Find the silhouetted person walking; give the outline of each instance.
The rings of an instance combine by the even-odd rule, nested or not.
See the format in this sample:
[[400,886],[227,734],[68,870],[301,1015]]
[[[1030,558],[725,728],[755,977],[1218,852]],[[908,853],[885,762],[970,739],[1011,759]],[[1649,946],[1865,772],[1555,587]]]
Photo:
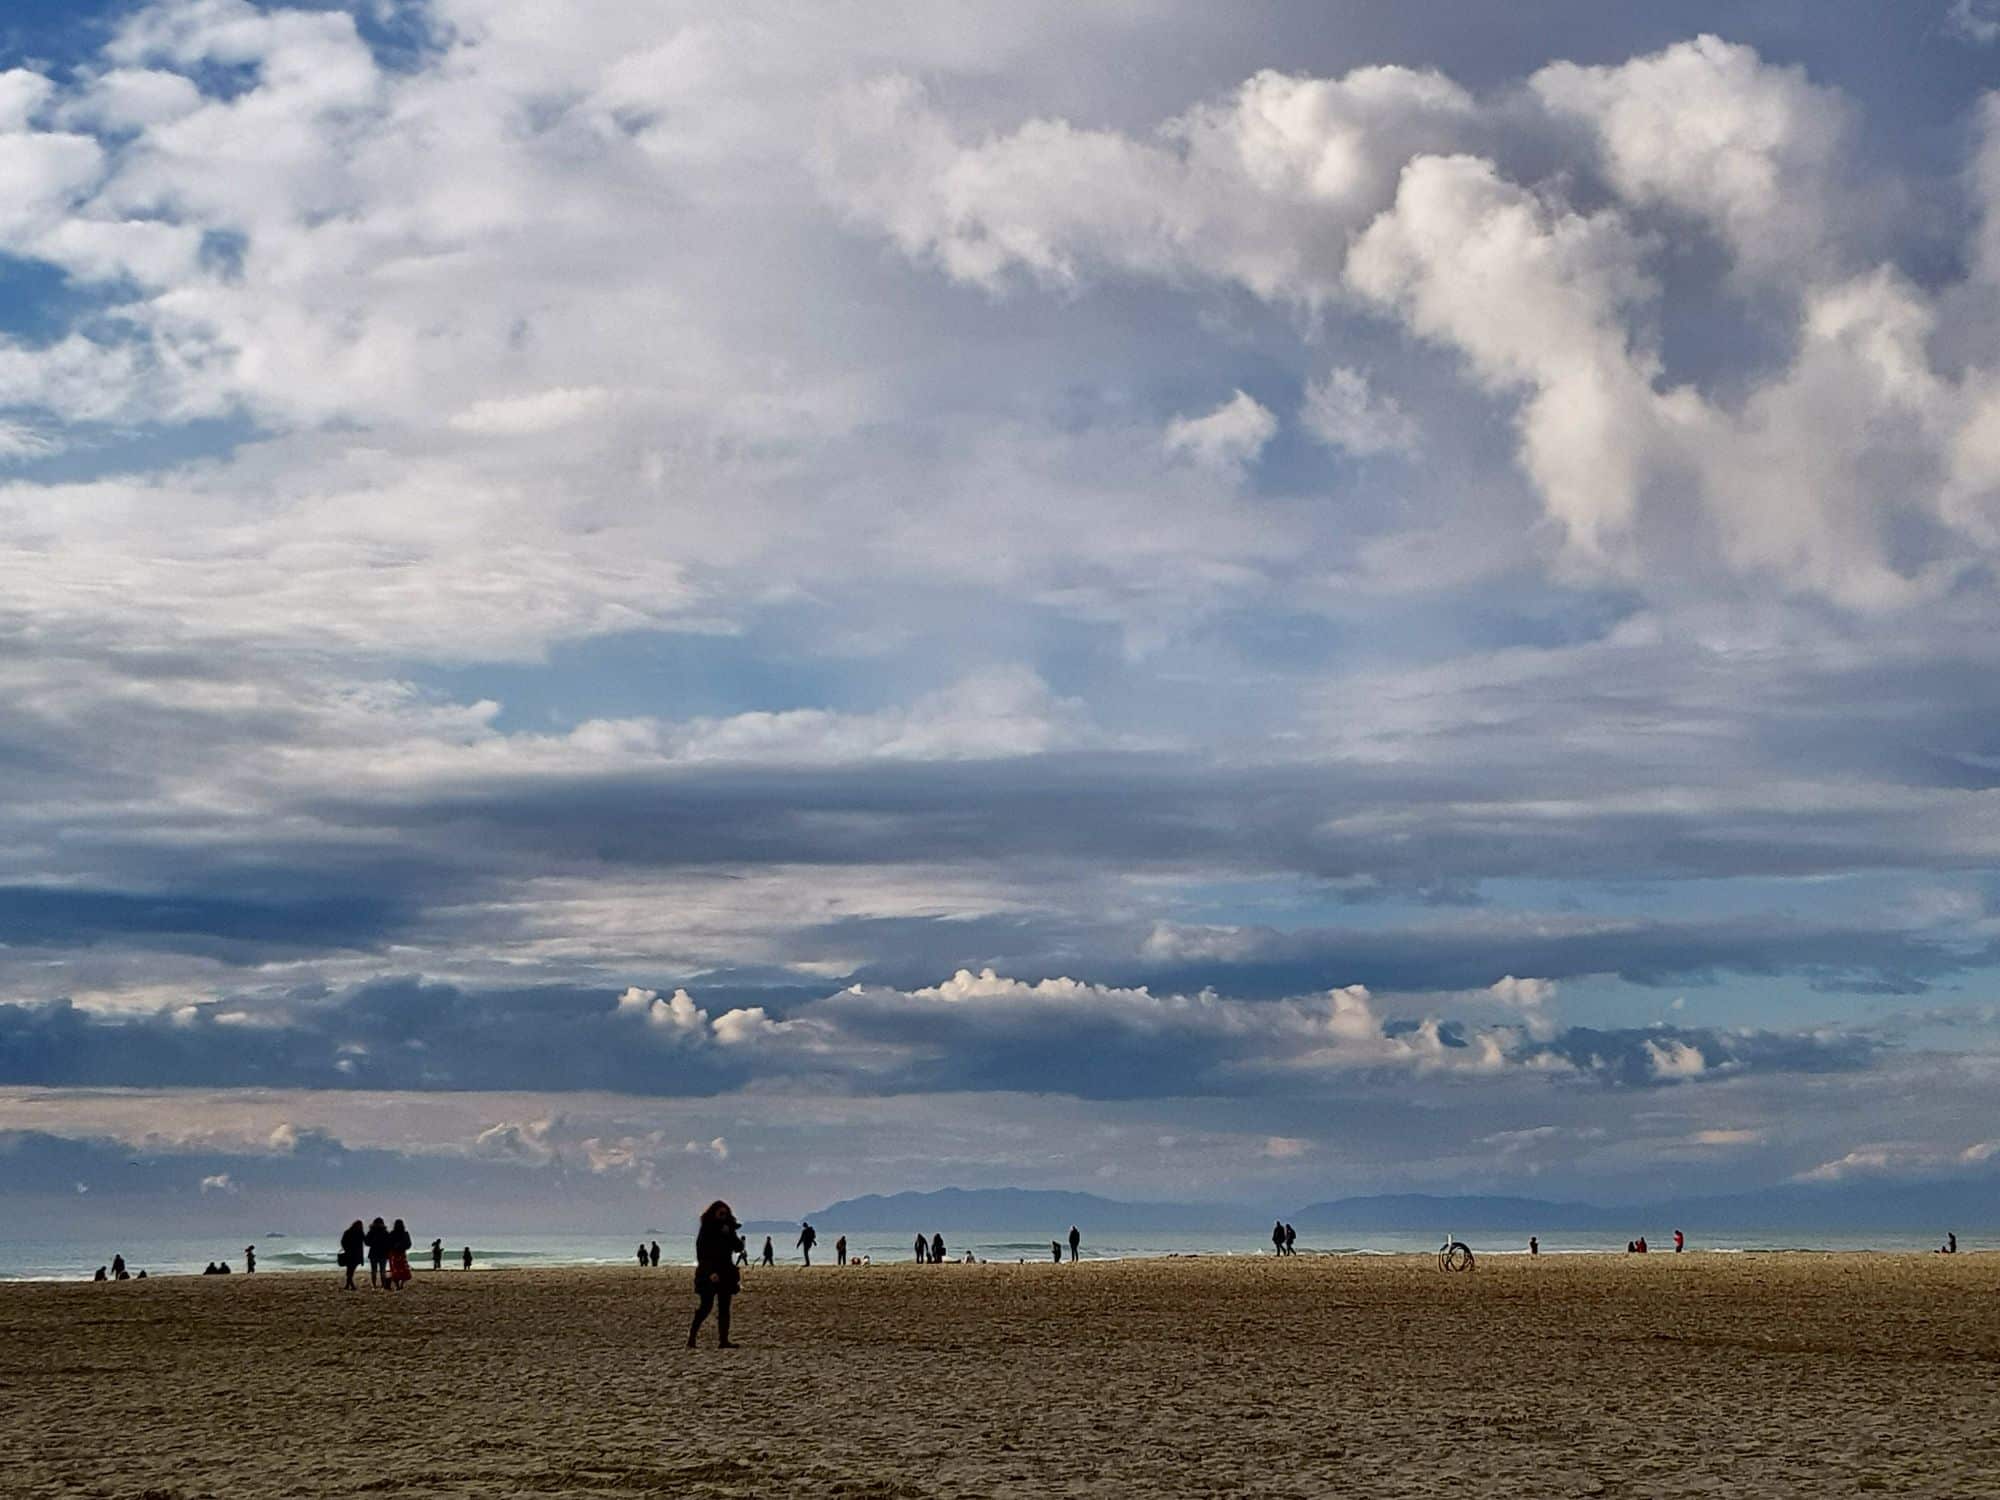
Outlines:
[[847,1238],[843,1235],[837,1238],[835,1247],[837,1265],[845,1267],[847,1263]]
[[926,1263],[928,1259],[928,1243],[925,1237],[919,1232],[914,1242],[915,1258],[918,1263]]
[[338,1262],[345,1270],[344,1290],[356,1290],[355,1273],[363,1261],[365,1245],[365,1234],[362,1221],[357,1219],[342,1233]]
[[1274,1248],[1274,1253],[1280,1256],[1284,1255],[1284,1227],[1281,1221],[1277,1221],[1274,1225],[1271,1237]]
[[112,1280],[120,1280],[127,1279],[127,1273],[125,1263],[121,1254],[115,1254],[110,1266],[110,1276]]
[[371,1221],[366,1232],[365,1243],[371,1288],[386,1285],[387,1247],[389,1231],[383,1219],[378,1216]]
[[933,1236],[930,1248],[932,1263],[943,1263],[946,1256],[946,1245],[943,1237],[940,1233]]
[[730,1347],[730,1302],[740,1285],[740,1275],[733,1261],[739,1243],[737,1222],[727,1203],[717,1199],[701,1216],[695,1246],[696,1257],[695,1288],[700,1299],[688,1335],[688,1348],[695,1348],[699,1329],[713,1307],[716,1314],[719,1347]]
[[811,1252],[817,1240],[817,1232],[809,1222],[802,1221],[802,1228],[797,1241],[797,1248],[801,1249],[805,1266],[809,1269]]
[[1077,1226],[1072,1225],[1068,1233],[1069,1259],[1073,1264],[1078,1258],[1081,1238],[1080,1231]]
[[254,1244],[244,1247],[245,1273],[254,1273],[256,1268],[255,1259],[255,1249]]
[[431,1247],[431,1252],[434,1272],[441,1272],[444,1251],[442,1247],[441,1238],[434,1238]]
[[1286,1255],[1296,1255],[1295,1245],[1296,1229],[1288,1223],[1284,1227],[1284,1246]]
[[407,1254],[413,1245],[413,1239],[403,1220],[398,1217],[390,1231],[387,1242],[388,1258],[384,1282],[393,1290],[399,1290],[413,1278]]
[[649,1245],[649,1262],[651,1267],[657,1268],[660,1261],[660,1248],[656,1240]]
[[771,1236],[767,1235],[763,1247],[761,1261],[764,1266],[771,1267],[775,1265],[774,1245]]

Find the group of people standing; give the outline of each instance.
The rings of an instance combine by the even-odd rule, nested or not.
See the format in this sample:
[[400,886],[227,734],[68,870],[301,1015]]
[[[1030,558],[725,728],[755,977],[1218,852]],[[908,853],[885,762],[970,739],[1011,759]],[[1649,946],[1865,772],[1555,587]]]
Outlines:
[[[345,1272],[344,1289],[356,1290],[355,1273],[363,1263],[367,1264],[370,1287],[392,1291],[399,1290],[413,1279],[408,1256],[414,1241],[402,1218],[389,1225],[378,1215],[365,1228],[360,1218],[353,1221],[341,1237],[337,1263]],[[432,1240],[430,1247],[433,1271],[441,1271],[444,1253],[441,1239]],[[462,1269],[472,1269],[472,1253],[469,1245],[462,1250]]]
[[660,1262],[660,1246],[656,1240],[649,1243],[641,1242],[637,1248],[637,1260],[641,1268],[653,1267],[657,1268]]
[[[1068,1234],[1069,1260],[1073,1263],[1078,1259],[1081,1237],[1080,1231],[1077,1226],[1071,1225]],[[1051,1240],[1052,1258],[1055,1263],[1061,1263],[1063,1259],[1062,1241]]]
[[1292,1225],[1279,1221],[1275,1223],[1271,1235],[1275,1254],[1282,1256],[1296,1255],[1295,1244],[1296,1232]]

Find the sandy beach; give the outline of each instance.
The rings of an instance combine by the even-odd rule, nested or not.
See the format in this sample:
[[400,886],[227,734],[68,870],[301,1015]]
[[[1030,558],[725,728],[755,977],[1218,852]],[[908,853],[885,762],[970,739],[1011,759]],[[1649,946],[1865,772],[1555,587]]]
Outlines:
[[1485,1259],[1471,1275],[1443,1276],[1427,1258],[1297,1258],[753,1271],[736,1309],[737,1350],[684,1349],[692,1273],[684,1268],[423,1274],[404,1295],[344,1294],[330,1278],[274,1275],[0,1287],[0,1486],[8,1496],[583,1496],[1200,1494],[1421,1495],[2000,1494],[2000,1256],[1659,1255]]

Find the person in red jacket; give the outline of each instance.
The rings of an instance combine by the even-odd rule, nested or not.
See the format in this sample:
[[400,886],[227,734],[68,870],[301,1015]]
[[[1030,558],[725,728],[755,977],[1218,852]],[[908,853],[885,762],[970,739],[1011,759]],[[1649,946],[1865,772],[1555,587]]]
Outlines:
[[1676,1253],[1681,1253],[1684,1248],[1684,1235],[1678,1228],[1674,1232],[1674,1249]]

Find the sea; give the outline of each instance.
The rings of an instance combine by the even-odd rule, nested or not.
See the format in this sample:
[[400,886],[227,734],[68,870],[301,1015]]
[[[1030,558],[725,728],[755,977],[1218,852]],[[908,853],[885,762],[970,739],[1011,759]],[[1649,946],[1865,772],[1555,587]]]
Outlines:
[[[646,1228],[627,1235],[468,1233],[412,1222],[417,1249],[410,1259],[419,1276],[430,1273],[429,1240],[443,1237],[446,1274],[460,1274],[460,1251],[469,1243],[474,1253],[474,1273],[537,1267],[633,1266],[640,1241],[660,1243],[662,1268],[693,1265],[694,1236]],[[243,1245],[189,1237],[138,1237],[118,1242],[0,1237],[0,1281],[86,1280],[121,1253],[131,1273],[146,1269],[150,1276],[199,1274],[209,1262],[226,1262],[233,1274],[244,1271]],[[1098,1236],[1086,1224],[1082,1258],[1099,1260],[1196,1256],[1269,1256],[1268,1229]],[[1736,1253],[1811,1252],[1922,1252],[1940,1249],[1942,1234],[1826,1235],[1773,1231],[1712,1236],[1689,1233],[1689,1250]],[[255,1241],[257,1273],[341,1275],[335,1264],[338,1230],[271,1229]],[[1067,1224],[1042,1235],[1039,1230],[963,1230],[940,1224],[923,1226],[927,1233],[943,1232],[951,1260],[970,1254],[982,1262],[1048,1261],[1052,1237],[1067,1234]],[[1337,1232],[1299,1236],[1298,1255],[1374,1256],[1435,1252],[1441,1242],[1438,1234]],[[908,1233],[850,1232],[848,1254],[877,1264],[911,1260],[915,1226]],[[1554,1234],[1539,1237],[1543,1254],[1624,1254],[1627,1240],[1605,1234]],[[1527,1254],[1526,1235],[1465,1229],[1452,1232],[1479,1256]],[[2000,1250],[2000,1229],[1958,1234],[1960,1252]],[[839,1224],[817,1222],[820,1237],[813,1264],[830,1264]],[[798,1264],[794,1227],[771,1235],[780,1264]],[[1648,1239],[1651,1252],[1672,1254],[1670,1229]],[[758,1228],[747,1235],[753,1259],[760,1253],[765,1230]]]

